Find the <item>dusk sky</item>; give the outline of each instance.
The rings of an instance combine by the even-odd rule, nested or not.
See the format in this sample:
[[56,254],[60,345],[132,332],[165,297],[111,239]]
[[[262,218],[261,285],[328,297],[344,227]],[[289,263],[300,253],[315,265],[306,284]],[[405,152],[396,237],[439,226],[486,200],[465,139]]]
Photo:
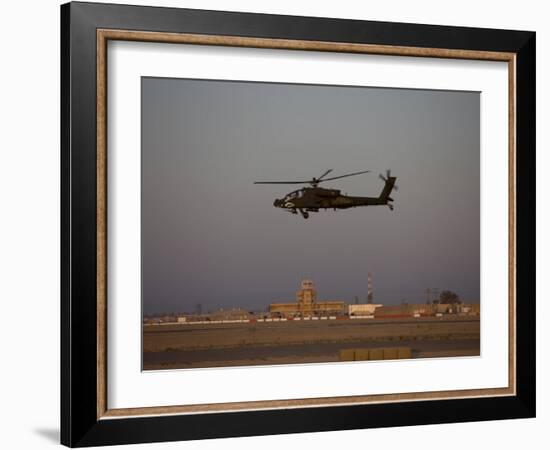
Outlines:
[[[478,92],[439,91],[152,78],[142,78],[142,252],[144,313],[195,311],[200,302],[203,311],[234,307],[264,311],[270,302],[293,301],[301,280],[310,277],[317,287],[319,299],[353,301],[357,295],[363,302],[367,294],[367,273],[372,272],[375,304],[425,303],[427,288],[450,289],[466,301],[480,301],[480,105]],[[364,170],[373,172],[322,184],[355,196],[378,196],[384,184],[377,176],[390,168],[400,189],[392,194],[395,210],[377,206],[311,213],[308,220],[273,206],[273,201],[300,187],[295,185],[253,185],[254,180],[303,180],[318,176],[330,168],[333,176]]]

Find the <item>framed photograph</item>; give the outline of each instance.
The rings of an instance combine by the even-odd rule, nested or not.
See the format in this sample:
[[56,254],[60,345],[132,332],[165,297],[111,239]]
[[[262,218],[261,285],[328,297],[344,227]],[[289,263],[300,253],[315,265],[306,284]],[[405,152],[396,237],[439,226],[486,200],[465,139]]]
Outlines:
[[535,417],[535,32],[70,2],[61,7],[62,241],[61,353],[62,357],[61,442],[70,447]]

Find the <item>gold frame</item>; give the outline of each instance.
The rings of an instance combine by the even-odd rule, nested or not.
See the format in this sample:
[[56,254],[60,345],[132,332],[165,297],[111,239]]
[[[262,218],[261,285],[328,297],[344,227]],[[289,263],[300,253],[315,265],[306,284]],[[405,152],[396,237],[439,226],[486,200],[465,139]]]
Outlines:
[[[357,404],[484,397],[509,396],[516,395],[516,288],[516,167],[515,163],[516,95],[516,57],[515,53],[361,44],[258,38],[231,36],[170,33],[107,29],[97,29],[97,36],[97,250],[97,416],[98,420],[134,416],[207,413],[267,409],[281,409],[303,407],[338,406]],[[107,403],[107,296],[106,292],[107,274],[106,184],[107,158],[107,44],[108,40],[114,40],[242,47],[387,55],[499,61],[508,63],[509,83],[509,171],[509,229],[508,233],[509,249],[509,385],[505,388],[473,389],[392,394],[349,396],[205,404],[109,409]]]

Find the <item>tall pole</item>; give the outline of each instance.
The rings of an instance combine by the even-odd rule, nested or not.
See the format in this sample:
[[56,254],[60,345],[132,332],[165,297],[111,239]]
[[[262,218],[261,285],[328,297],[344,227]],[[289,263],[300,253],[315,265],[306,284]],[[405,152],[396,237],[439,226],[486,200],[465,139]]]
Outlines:
[[372,276],[370,272],[368,274],[368,293],[367,302],[368,304],[372,304],[373,302],[373,295],[372,280]]

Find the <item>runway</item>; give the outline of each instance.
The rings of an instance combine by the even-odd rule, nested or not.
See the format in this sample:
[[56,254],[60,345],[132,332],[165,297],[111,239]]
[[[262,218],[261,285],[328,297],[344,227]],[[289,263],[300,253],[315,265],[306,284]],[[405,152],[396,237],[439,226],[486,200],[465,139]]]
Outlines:
[[456,317],[452,318],[424,318],[389,320],[376,319],[324,321],[253,323],[145,326],[143,336],[143,370],[271,364],[279,364],[338,361],[339,350],[350,348],[369,348],[403,346],[411,348],[413,358],[480,355],[479,317]]

